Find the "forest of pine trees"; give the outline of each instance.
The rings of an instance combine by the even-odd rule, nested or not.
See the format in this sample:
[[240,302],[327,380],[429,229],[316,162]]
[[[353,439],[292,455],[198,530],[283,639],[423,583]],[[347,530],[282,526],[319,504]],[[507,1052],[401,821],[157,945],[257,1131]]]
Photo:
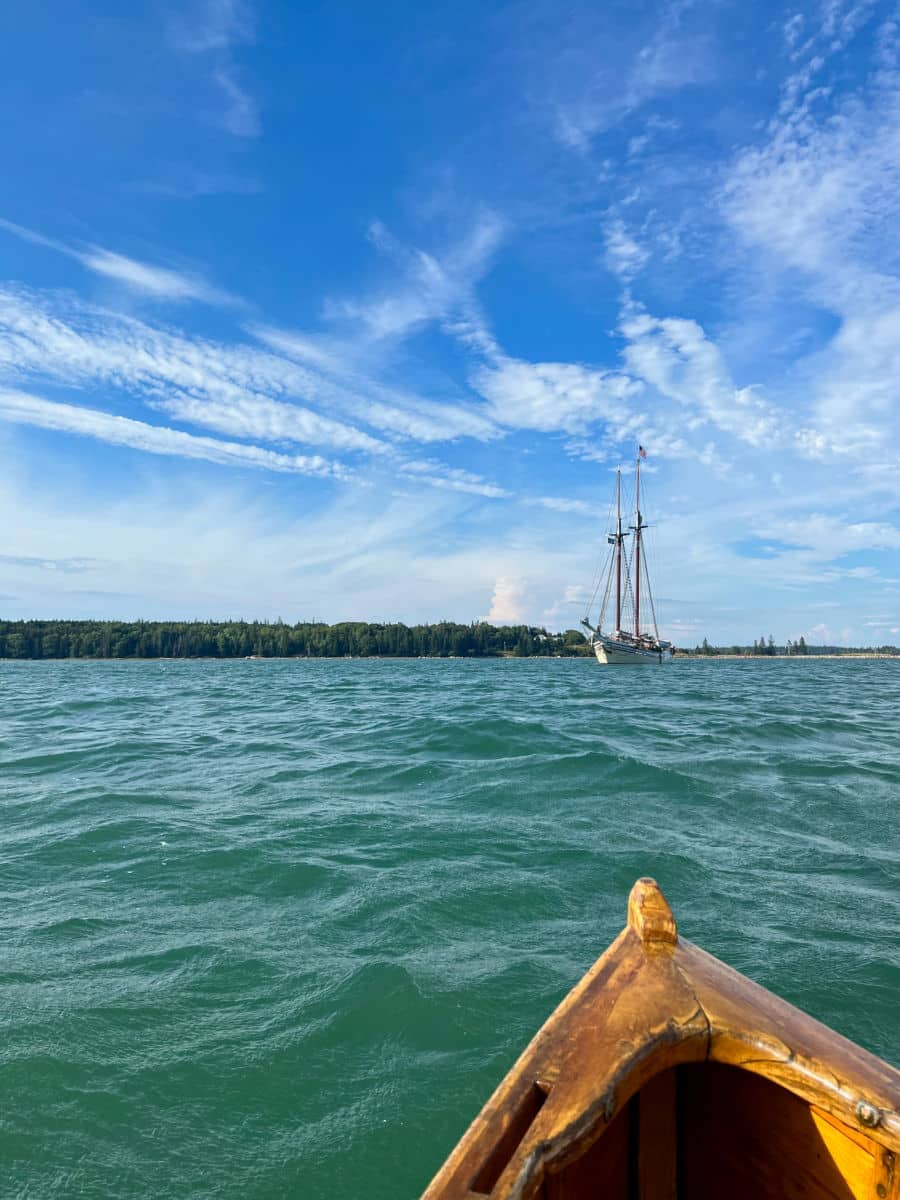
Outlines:
[[418,626],[348,622],[331,625],[314,621],[292,625],[281,622],[135,622],[58,620],[0,621],[0,658],[27,659],[95,658],[183,658],[288,657],[299,656],[322,657],[463,657],[575,655],[586,650],[586,642],[581,632],[550,633],[545,628],[529,626],[494,626],[481,621],[466,625],[446,621]]

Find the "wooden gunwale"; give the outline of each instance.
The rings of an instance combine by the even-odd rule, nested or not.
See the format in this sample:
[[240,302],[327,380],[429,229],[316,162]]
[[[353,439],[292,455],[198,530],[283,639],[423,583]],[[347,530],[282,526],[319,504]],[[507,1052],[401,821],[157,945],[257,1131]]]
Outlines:
[[[693,1063],[717,1063],[768,1079],[831,1119],[874,1155],[900,1156],[900,1072],[680,937],[668,904],[653,880],[642,879],[630,893],[627,927],[566,997],[522,1053],[423,1194],[422,1200],[523,1200],[542,1196],[543,1184],[580,1159],[650,1081],[673,1068]],[[501,1141],[509,1148],[508,1161],[484,1174],[483,1167]],[[890,1157],[890,1200],[900,1200],[900,1167],[895,1181]],[[534,1102],[536,1085],[543,1099]]]

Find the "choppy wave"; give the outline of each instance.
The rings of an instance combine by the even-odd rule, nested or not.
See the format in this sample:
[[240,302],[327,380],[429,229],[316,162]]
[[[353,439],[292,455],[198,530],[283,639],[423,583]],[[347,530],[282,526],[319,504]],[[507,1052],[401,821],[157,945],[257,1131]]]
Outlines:
[[900,868],[896,813],[900,766],[900,677],[894,662],[678,663],[661,670],[616,672],[585,661],[297,661],[0,664],[0,799],[4,816],[0,980],[0,1148],[5,1194],[22,1197],[79,1196],[413,1198],[526,1040],[622,925],[627,889],[641,873],[661,880],[689,937],[879,1054],[900,1058],[896,1013]]

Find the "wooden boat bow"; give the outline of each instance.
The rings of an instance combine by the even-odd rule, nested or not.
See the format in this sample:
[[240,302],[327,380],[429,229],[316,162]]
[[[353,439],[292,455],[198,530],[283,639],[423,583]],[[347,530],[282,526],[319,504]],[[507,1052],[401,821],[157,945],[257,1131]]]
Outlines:
[[667,1200],[682,1196],[779,1197],[848,1200],[900,1200],[900,1083],[895,1070],[678,936],[676,919],[654,880],[640,879],[630,893],[626,928],[549,1018],[494,1093],[423,1195],[423,1200],[580,1200],[584,1197]]

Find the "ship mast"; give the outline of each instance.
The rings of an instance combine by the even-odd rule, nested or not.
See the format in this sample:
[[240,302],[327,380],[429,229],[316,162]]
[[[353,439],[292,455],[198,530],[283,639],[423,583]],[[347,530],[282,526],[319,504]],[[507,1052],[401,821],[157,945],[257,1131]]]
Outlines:
[[641,456],[640,451],[636,463],[636,480],[635,501],[636,521],[633,527],[635,539],[634,554],[635,569],[634,578],[634,635],[637,639],[640,635],[640,596],[641,574],[641,537],[642,529],[646,527],[642,522],[640,507],[640,474]]
[[617,634],[621,627],[621,581],[622,559],[622,546],[623,540],[621,506],[621,471],[620,467],[617,471],[617,524],[616,547],[616,619],[615,630]]

